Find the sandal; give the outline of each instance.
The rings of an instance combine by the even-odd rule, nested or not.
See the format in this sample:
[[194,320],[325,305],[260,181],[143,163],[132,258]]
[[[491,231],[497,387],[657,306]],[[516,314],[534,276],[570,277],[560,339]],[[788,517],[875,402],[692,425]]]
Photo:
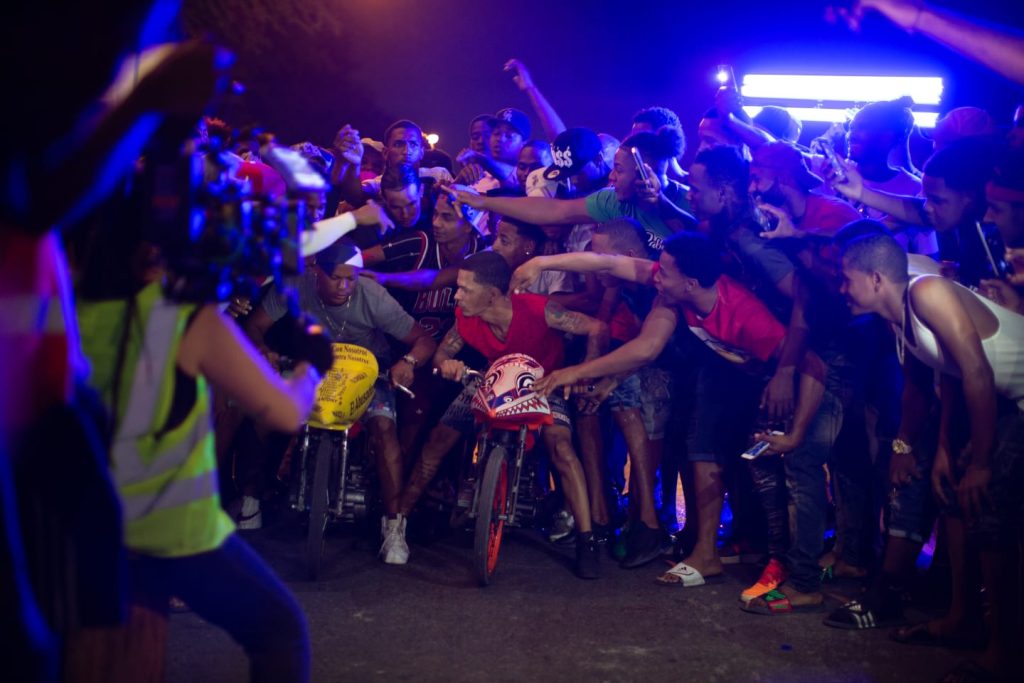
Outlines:
[[698,570],[684,562],[680,562],[654,580],[660,585],[664,586],[688,588],[704,585],[708,583],[720,581],[724,578],[724,574],[706,575],[702,575]]
[[778,590],[773,590],[760,597],[741,604],[741,609],[747,612],[764,616],[774,616],[787,613],[798,612],[810,613],[823,611],[824,607],[823,601],[818,603],[805,605],[794,605],[784,593]]
[[860,630],[893,626],[903,621],[902,617],[895,615],[882,615],[864,603],[857,600],[853,600],[832,611],[827,618],[823,620],[824,625],[847,630]]

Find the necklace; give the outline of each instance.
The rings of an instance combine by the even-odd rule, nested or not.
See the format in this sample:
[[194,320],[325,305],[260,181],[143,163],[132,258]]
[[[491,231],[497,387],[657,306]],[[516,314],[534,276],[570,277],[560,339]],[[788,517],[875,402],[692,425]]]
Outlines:
[[[332,341],[337,342],[344,342],[343,336],[348,322],[347,318],[342,320],[340,327],[333,320],[330,312],[318,293],[314,292],[314,296],[321,310],[323,320],[330,330]],[[352,300],[352,296],[350,296],[344,305],[337,307],[346,310],[350,307]]]
[[905,360],[906,336],[906,320],[908,313],[909,291],[909,283],[902,298],[900,331],[897,337],[896,343],[898,359],[902,367]]

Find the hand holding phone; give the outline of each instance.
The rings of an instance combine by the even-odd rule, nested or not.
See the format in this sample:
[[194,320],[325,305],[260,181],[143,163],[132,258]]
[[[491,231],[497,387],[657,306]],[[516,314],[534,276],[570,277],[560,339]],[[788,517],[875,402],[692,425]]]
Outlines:
[[635,147],[631,147],[631,152],[635,163],[637,167],[640,179],[646,183],[648,180],[648,174],[643,160],[639,150]]

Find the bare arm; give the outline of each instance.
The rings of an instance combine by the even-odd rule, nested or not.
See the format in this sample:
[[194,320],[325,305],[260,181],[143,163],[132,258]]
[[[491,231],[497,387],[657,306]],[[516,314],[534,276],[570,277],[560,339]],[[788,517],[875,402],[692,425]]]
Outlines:
[[665,347],[675,330],[679,318],[673,309],[657,304],[645,319],[640,333],[636,338],[607,354],[575,366],[568,367],[545,376],[536,386],[538,391],[546,394],[561,386],[570,386],[585,378],[596,378],[628,372],[641,367],[655,360]]
[[453,359],[462,349],[465,344],[458,331],[457,326],[453,324],[440,343],[437,347],[433,359],[433,364],[435,368],[439,368],[444,361]]
[[969,414],[972,439],[971,466],[989,467],[996,428],[996,394],[993,370],[984,353],[976,327],[959,299],[953,284],[937,277],[922,278],[911,290],[910,298],[915,311],[921,319],[933,332],[959,368],[962,376],[963,390]]
[[552,141],[567,128],[557,113],[540,90],[534,84],[530,74],[523,63],[516,59],[511,59],[505,64],[504,69],[513,72],[513,79],[516,84],[528,97],[535,112],[540,120],[548,140]]
[[[412,384],[415,378],[414,369],[423,365],[432,357],[437,346],[430,334],[418,321],[412,327],[408,335],[400,340],[405,345],[410,348],[409,353],[395,362],[389,371],[389,375],[393,383],[408,387]],[[414,360],[416,364],[411,364],[407,361],[407,357]]]
[[519,198],[483,196],[461,191],[457,193],[458,201],[473,207],[486,210],[539,225],[572,224],[592,221],[587,211],[585,198],[566,200],[538,197],[525,197]]
[[[211,306],[206,306],[199,313],[186,333],[179,348],[177,361],[182,370],[192,376],[203,375],[213,387],[235,399],[245,412],[276,430],[291,432],[297,431],[311,409],[319,376],[308,363],[298,363],[292,377],[286,380],[280,378],[242,335],[237,326]],[[262,310],[257,310],[253,318],[261,314],[266,318]]]
[[412,291],[422,291],[456,284],[459,267],[454,266],[439,270],[424,269],[413,271],[408,271],[397,273],[374,273],[372,277],[383,286]]
[[923,210],[924,199],[920,198],[894,194],[866,187],[862,177],[855,164],[839,159],[846,176],[843,181],[839,181],[831,164],[824,166],[827,179],[836,191],[852,201],[861,203],[883,212],[901,222],[916,225],[929,225],[926,215]]
[[514,272],[510,286],[512,290],[519,290],[529,286],[546,270],[555,270],[582,273],[604,273],[625,281],[648,285],[653,282],[653,261],[624,256],[599,254],[592,252],[568,252],[568,253],[537,256],[523,264]]
[[808,330],[804,315],[806,293],[800,279],[792,272],[776,284],[778,291],[792,300],[792,310],[785,338],[778,352],[776,371],[765,389],[762,399],[762,406],[770,416],[776,419],[784,419],[794,412],[794,378],[797,367],[804,358],[807,345]]
[[876,10],[905,30],[922,34],[935,41],[978,62],[1004,76],[1024,85],[1024,39],[1019,32],[1009,28],[987,25],[977,20],[958,15],[948,10],[928,6],[922,2],[907,0],[860,0],[849,17],[852,26],[857,26],[865,10]]
[[595,358],[607,349],[609,338],[609,332],[608,327],[605,323],[580,312],[568,310],[558,303],[549,299],[545,309],[545,320],[550,328],[572,334],[586,334],[587,338],[586,361]]

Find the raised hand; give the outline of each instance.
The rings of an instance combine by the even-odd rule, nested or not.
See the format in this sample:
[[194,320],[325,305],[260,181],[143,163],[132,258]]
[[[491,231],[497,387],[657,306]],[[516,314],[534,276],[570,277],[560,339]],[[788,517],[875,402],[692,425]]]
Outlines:
[[838,192],[854,202],[858,202],[862,200],[864,185],[863,177],[858,170],[855,162],[842,159],[837,156],[836,161],[843,170],[845,178],[840,179],[831,163],[825,164],[824,168],[825,180]]
[[346,161],[352,164],[357,164],[361,163],[364,149],[360,136],[359,131],[347,124],[338,131],[332,144],[333,149]]
[[524,64],[519,59],[509,59],[504,66],[504,70],[512,73],[513,81],[521,91],[526,91],[534,87],[530,73]]
[[806,232],[796,228],[788,211],[783,208],[768,204],[760,203],[757,207],[762,211],[771,215],[777,219],[777,225],[774,230],[761,232],[760,237],[768,239],[795,238],[802,238],[806,236]]
[[645,181],[638,173],[634,183],[638,202],[655,205],[660,201],[661,184],[650,165],[644,162],[644,168],[648,177]]

